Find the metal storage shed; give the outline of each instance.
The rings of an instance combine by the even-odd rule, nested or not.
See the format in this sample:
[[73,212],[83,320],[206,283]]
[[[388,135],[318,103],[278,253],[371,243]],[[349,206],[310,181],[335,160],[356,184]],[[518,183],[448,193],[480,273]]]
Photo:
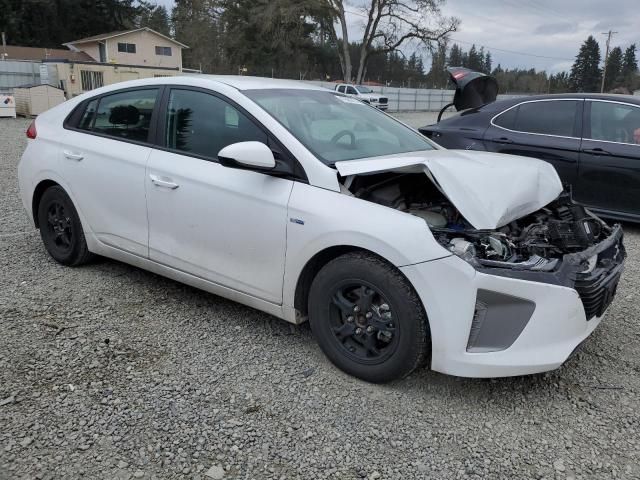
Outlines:
[[45,84],[29,85],[14,88],[14,94],[17,114],[25,116],[35,116],[65,101],[64,93],[61,89]]

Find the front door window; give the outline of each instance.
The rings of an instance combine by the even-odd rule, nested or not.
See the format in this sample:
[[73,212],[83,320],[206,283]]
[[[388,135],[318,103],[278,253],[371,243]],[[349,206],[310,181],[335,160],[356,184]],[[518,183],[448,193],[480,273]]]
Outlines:
[[592,140],[640,145],[640,108],[631,105],[611,102],[595,101],[591,103],[590,129],[586,136]]
[[216,159],[219,151],[228,145],[239,142],[248,141],[257,141],[268,145],[267,135],[240,111],[227,102],[216,96],[201,92],[190,90],[173,89],[170,95],[165,128],[166,145],[168,148],[200,156]]

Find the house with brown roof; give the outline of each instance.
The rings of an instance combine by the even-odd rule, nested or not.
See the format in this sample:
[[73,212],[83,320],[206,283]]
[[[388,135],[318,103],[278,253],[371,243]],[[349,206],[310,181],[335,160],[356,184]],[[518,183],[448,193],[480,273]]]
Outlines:
[[96,62],[129,65],[178,69],[182,70],[182,49],[189,47],[181,43],[149,28],[145,27],[136,29],[106,33],[69,42],[64,44],[72,51],[86,54]]
[[[48,72],[46,80],[41,76],[40,81],[63,89],[67,99],[92,89],[122,81],[143,78],[179,75],[182,71],[182,50],[189,47],[149,28],[144,27],[131,30],[112,32],[80,39],[64,44],[69,50],[12,46],[0,47],[0,60],[9,61],[0,63],[0,90],[6,90],[20,85],[2,85],[2,79],[11,77],[11,73],[8,69],[11,61],[32,62],[34,68],[28,71]],[[17,71],[25,70],[26,65],[19,65],[15,62]]]

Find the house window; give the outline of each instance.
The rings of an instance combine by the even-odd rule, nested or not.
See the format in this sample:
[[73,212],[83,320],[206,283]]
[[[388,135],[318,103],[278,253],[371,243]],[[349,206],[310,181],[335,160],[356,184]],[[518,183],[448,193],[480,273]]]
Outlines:
[[81,85],[83,91],[88,91],[97,88],[102,87],[104,84],[103,72],[97,71],[92,71],[80,70],[81,78]]
[[136,44],[128,43],[118,43],[118,52],[127,53],[136,53]]
[[155,46],[155,51],[156,55],[167,56],[171,56],[172,54],[171,47]]

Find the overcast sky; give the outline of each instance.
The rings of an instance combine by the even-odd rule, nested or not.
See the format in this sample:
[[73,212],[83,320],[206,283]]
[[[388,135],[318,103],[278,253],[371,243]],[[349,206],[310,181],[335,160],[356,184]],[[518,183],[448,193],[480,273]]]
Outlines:
[[[564,70],[569,70],[582,42],[591,34],[598,40],[604,57],[606,37],[600,33],[610,29],[619,32],[612,38],[612,45],[626,48],[629,44],[638,42],[640,48],[640,0],[447,0],[443,13],[461,19],[460,29],[452,35],[452,41],[457,41],[466,51],[473,43],[484,46],[492,53],[494,66],[500,63],[504,67],[513,68],[517,67],[543,69],[554,72]],[[355,40],[364,19],[356,14],[349,14],[350,34]],[[156,0],[160,4],[171,7],[174,0]],[[363,0],[346,0],[348,4],[355,5]],[[426,53],[418,51],[424,56],[427,67],[430,61]],[[511,53],[504,50],[535,55],[539,57]]]

